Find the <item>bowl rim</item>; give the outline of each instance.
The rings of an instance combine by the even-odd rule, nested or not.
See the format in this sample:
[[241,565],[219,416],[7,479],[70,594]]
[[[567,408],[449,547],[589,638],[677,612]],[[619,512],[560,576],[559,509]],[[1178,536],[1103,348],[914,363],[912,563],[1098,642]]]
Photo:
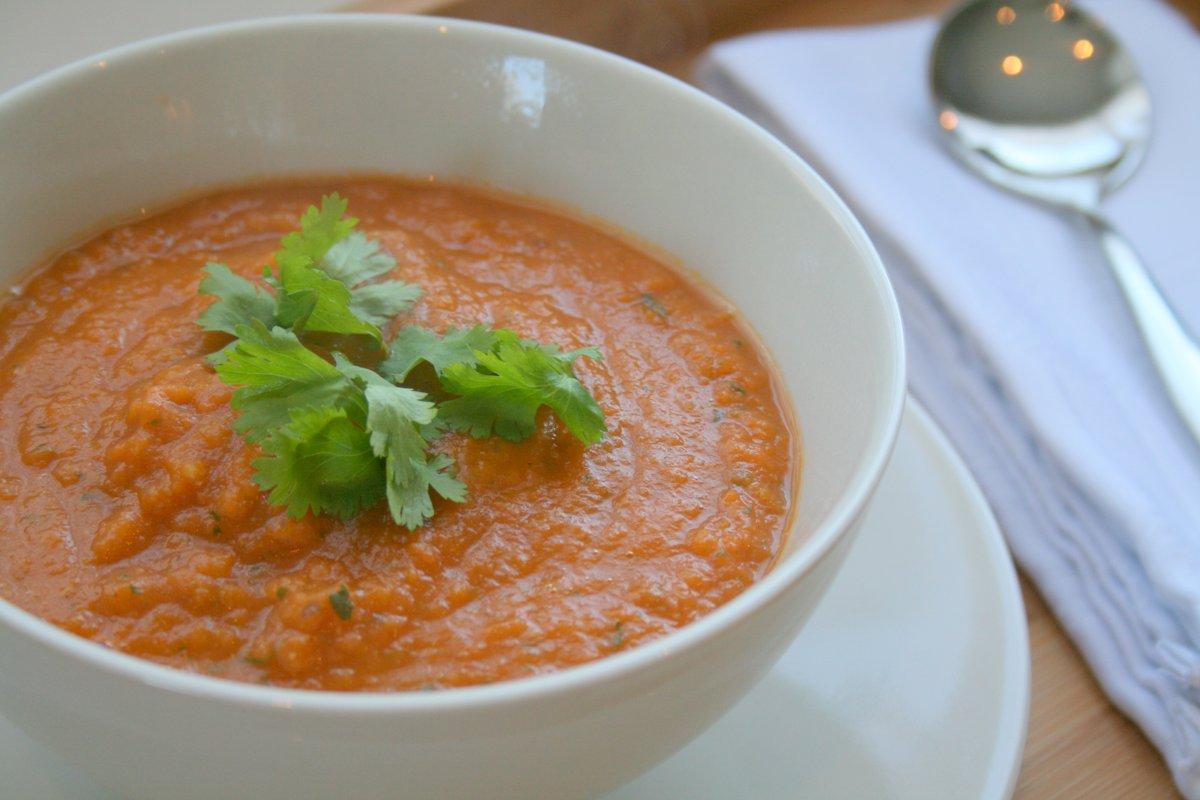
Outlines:
[[[350,714],[446,714],[548,698],[642,673],[742,621],[771,602],[812,569],[847,534],[869,500],[889,460],[898,435],[905,398],[905,355],[899,307],[881,260],[858,220],[832,188],[801,158],[771,134],[735,110],[681,80],[618,55],[556,37],[501,25],[433,16],[379,13],[318,13],[251,19],[193,28],[118,46],[51,70],[0,93],[0,117],[41,92],[95,73],[96,64],[163,54],[170,47],[199,46],[228,37],[321,28],[379,31],[380,27],[467,35],[586,61],[591,68],[621,72],[626,79],[677,94],[702,107],[773,154],[823,204],[860,254],[883,313],[892,373],[881,418],[875,421],[865,452],[840,495],[805,542],[737,596],[701,618],[648,643],[586,663],[535,676],[436,691],[356,692],[284,688],[244,683],[173,668],[112,649],[66,631],[0,597],[0,623],[36,643],[119,678],[185,696],[238,706],[335,716]],[[795,526],[795,515],[786,532]]]

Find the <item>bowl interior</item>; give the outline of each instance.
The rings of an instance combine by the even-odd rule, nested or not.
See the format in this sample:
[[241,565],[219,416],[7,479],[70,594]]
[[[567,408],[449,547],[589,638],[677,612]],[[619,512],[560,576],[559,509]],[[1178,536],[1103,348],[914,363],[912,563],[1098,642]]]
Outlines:
[[792,396],[804,441],[802,498],[787,554],[812,546],[819,527],[830,536],[877,475],[895,430],[903,389],[900,334],[894,301],[872,249],[854,220],[819,178],[781,145],[737,115],[684,85],[620,59],[548,38],[458,21],[391,16],[341,15],[266,21],[187,33],[121,49],[41,78],[0,97],[0,181],[11,212],[0,216],[0,285],[14,281],[27,267],[76,237],[145,207],[154,207],[208,187],[262,177],[347,171],[390,172],[458,178],[534,195],[608,221],[677,257],[740,307],[772,353]]

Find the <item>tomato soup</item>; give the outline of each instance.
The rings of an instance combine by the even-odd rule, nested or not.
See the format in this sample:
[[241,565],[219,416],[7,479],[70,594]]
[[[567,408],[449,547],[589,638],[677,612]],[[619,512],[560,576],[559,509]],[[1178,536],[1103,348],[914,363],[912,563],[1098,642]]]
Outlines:
[[[308,689],[384,691],[454,687],[529,676],[597,659],[646,642],[697,619],[739,594],[767,571],[782,545],[798,468],[796,437],[768,358],[730,308],[683,274],[608,232],[530,203],[458,186],[383,178],[260,185],[227,191],[116,227],[40,267],[0,308],[0,596],[79,636],[162,664],[237,680]],[[577,361],[576,372],[605,412],[609,431],[601,442],[585,448],[543,407],[534,436],[520,443],[446,433],[435,446],[455,458],[470,495],[464,504],[438,501],[433,519],[409,532],[378,506],[346,521],[324,516],[290,517],[255,485],[252,463],[260,453],[232,430],[231,392],[204,358],[228,339],[199,329],[195,320],[211,300],[196,291],[206,262],[215,259],[254,279],[307,206],[335,189],[349,200],[351,212],[397,261],[393,276],[423,287],[424,297],[384,333],[415,323],[439,330],[485,323],[568,348],[597,345],[605,359]]]

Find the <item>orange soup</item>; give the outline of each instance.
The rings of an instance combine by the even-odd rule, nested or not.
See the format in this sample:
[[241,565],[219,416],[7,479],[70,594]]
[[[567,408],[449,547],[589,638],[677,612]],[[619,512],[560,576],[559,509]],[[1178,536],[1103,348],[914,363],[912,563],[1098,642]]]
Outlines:
[[[597,659],[661,636],[729,601],[767,571],[782,544],[798,468],[794,433],[768,358],[729,307],[677,271],[601,229],[527,203],[457,186],[383,179],[261,185],[219,193],[110,230],[37,270],[0,308],[0,596],[63,628],[104,645],[167,665],[237,680],[308,689],[387,691],[461,686],[529,676]],[[437,500],[435,517],[413,531],[397,526],[382,506],[349,520],[309,515],[297,518],[270,504],[252,478],[258,449],[233,432],[232,390],[204,359],[229,339],[197,328],[196,319],[212,299],[197,293],[205,262],[217,260],[254,279],[306,207],[334,189],[347,198],[360,227],[397,259],[393,276],[423,287],[422,300],[385,328],[493,325],[566,348],[597,345],[605,359],[577,361],[576,372],[608,418],[605,439],[585,448],[543,407],[535,435],[520,443],[446,433],[434,446],[454,458],[470,496],[461,504]]]

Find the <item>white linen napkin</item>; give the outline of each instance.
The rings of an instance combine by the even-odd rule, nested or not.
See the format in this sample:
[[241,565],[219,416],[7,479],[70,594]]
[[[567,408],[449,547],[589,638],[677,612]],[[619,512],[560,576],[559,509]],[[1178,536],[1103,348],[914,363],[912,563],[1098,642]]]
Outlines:
[[[925,19],[874,27],[770,32],[720,43],[702,60],[697,76],[702,86],[763,124],[817,166],[861,217],[888,267],[906,319],[912,389],[950,434],[991,500],[1016,556],[1085,655],[1113,701],[1138,723],[1163,752],[1184,795],[1200,800],[1200,449],[1174,414],[1090,231],[1074,220],[990,186],[955,162],[941,145],[926,90],[926,63],[938,21]],[[1081,4],[1101,17],[1131,49],[1153,93],[1155,133],[1146,162],[1132,180],[1107,201],[1104,208],[1135,245],[1193,330],[1200,330],[1200,39],[1178,13],[1154,0],[1093,0]]]

